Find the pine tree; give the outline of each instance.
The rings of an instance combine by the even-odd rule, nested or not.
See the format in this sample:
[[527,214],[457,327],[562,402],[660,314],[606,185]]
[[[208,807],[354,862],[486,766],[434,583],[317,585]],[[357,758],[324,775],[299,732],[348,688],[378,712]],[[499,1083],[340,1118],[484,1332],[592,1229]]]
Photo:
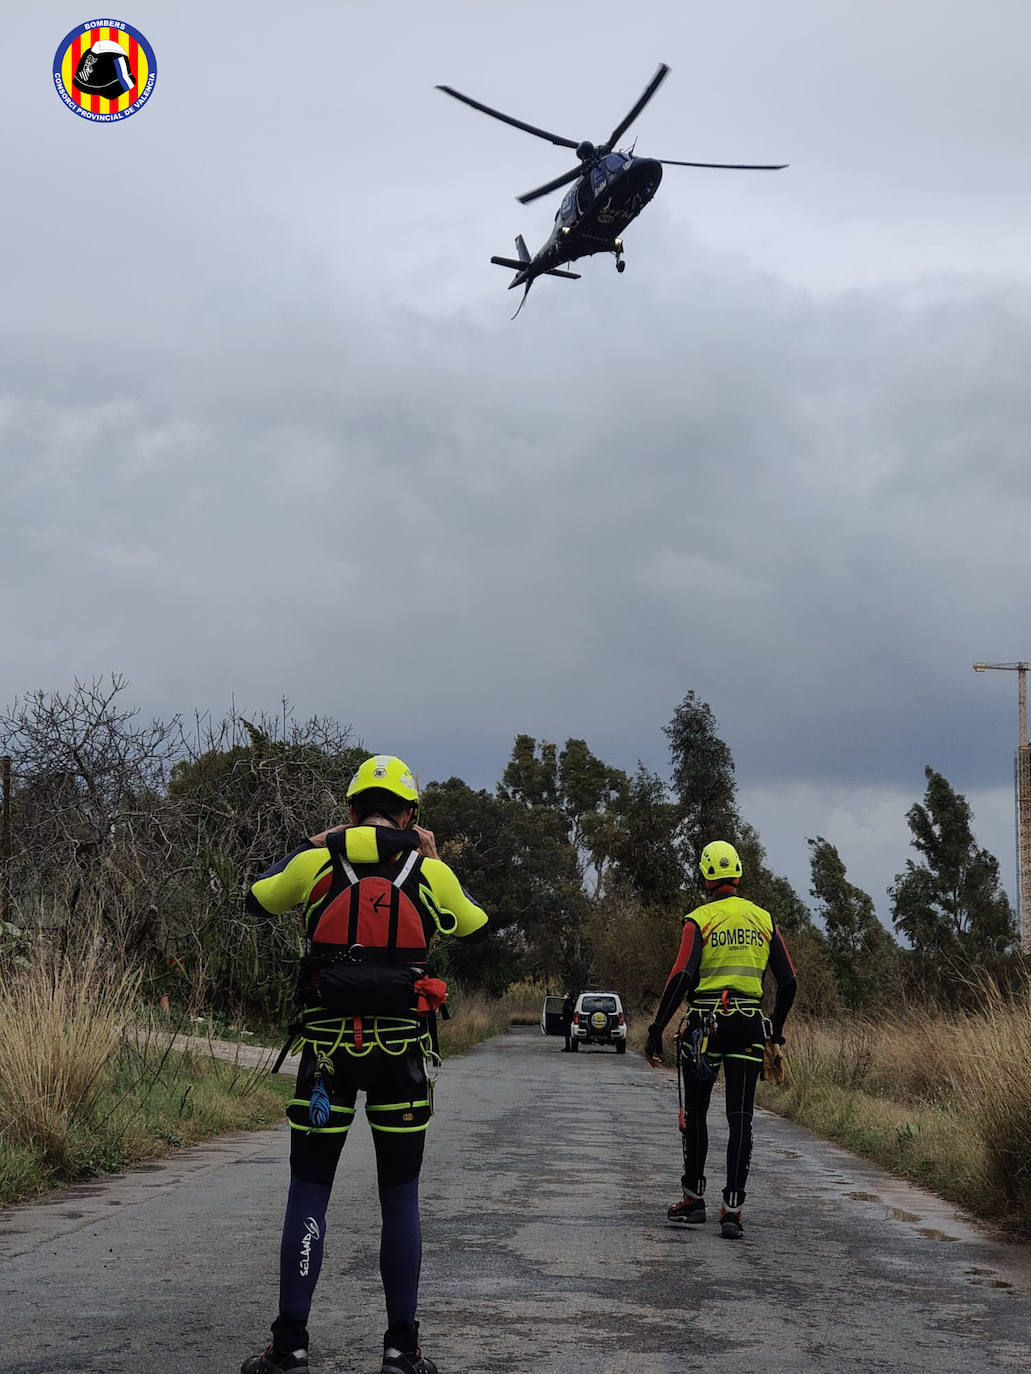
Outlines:
[[972,809],[941,774],[926,767],[927,788],[924,803],[912,806],[906,816],[913,835],[912,845],[922,857],[922,862],[907,861],[905,873],[897,875],[889,893],[892,899],[894,924],[908,939],[927,971],[936,965],[985,964],[1013,948],[1016,922],[1008,899],[1001,888],[998,859],[977,844],[971,828]]
[[705,844],[716,838],[732,840],[741,828],[737,807],[733,757],[729,748],[717,733],[718,724],[708,704],[700,701],[693,691],[689,691],[664,730],[670,745],[674,790],[679,801],[681,816],[681,849],[685,867],[695,872]]
[[822,906],[819,912],[824,922],[827,946],[844,1000],[850,1006],[866,1005],[890,993],[899,948],[876,916],[873,900],[868,894],[847,880],[845,866],[835,846],[821,836],[809,840],[812,882],[811,894]]

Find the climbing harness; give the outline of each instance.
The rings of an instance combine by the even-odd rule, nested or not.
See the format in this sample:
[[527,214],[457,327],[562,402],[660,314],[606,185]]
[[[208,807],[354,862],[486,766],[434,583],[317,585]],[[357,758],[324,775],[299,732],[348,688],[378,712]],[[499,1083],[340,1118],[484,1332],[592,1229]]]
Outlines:
[[433,976],[427,966],[431,928],[448,933],[447,913],[427,904],[428,889],[420,883],[420,855],[412,851],[396,870],[394,865],[351,865],[342,847],[332,841],[326,845],[331,860],[311,890],[305,913],[306,949],[298,971],[295,1018],[272,1072],[277,1072],[291,1051],[315,1057],[308,1091],[291,1103],[291,1125],[305,1132],[346,1132],[354,1112],[333,1102],[342,1089],[334,1088],[334,1075],[351,1084],[346,1062],[363,1060],[379,1051],[385,1059],[402,1061],[406,1055],[421,1055],[427,1067],[425,1101],[414,1102],[395,1125],[378,1124],[376,1129],[408,1131],[416,1108],[433,1111],[433,1085],[441,1064],[436,1018],[447,1018],[447,982]]
[[391,1057],[402,1056],[413,1043],[421,1044],[425,1052],[438,1053],[436,1015],[446,1018],[447,983],[427,974],[427,932],[405,885],[418,880],[420,855],[412,851],[392,879],[377,873],[360,877],[336,845],[328,845],[331,863],[315,906],[309,907],[307,950],[299,966],[296,999],[298,1011],[272,1071],[277,1073],[289,1053],[309,1044],[328,1060],[340,1049],[358,1059],[378,1048]]

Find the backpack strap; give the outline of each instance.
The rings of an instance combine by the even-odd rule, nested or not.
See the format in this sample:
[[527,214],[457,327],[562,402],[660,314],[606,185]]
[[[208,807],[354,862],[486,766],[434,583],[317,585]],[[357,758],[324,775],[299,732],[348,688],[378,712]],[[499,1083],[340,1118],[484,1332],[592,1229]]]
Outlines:
[[397,876],[393,879],[393,884],[396,889],[400,890],[404,883],[411,874],[421,857],[418,851],[412,851],[407,857]]
[[295,1020],[288,1029],[288,1037],[281,1049],[272,1067],[269,1071],[270,1075],[278,1074],[303,1028],[303,1024],[299,1020]]
[[349,892],[349,899],[347,944],[354,944],[357,938],[359,897],[358,884],[360,880],[355,870],[346,857],[343,846],[336,843],[328,843],[327,847],[332,865],[338,882],[342,879],[342,889],[338,896],[342,896],[344,892]]
[[392,882],[388,930],[388,948],[395,952],[392,957],[397,958],[396,951],[399,923],[401,892],[404,884],[413,871],[420,857],[417,851],[412,851],[407,857],[404,863]]

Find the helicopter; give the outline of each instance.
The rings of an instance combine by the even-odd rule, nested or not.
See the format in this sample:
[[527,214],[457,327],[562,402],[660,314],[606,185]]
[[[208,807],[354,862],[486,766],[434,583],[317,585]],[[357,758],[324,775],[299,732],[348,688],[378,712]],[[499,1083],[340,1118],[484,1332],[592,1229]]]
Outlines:
[[564,269],[562,265],[596,253],[614,253],[618,273],[625,271],[624,248],[621,233],[655,196],[665,165],[742,170],[781,170],[789,164],[723,164],[639,157],[614,147],[649,102],[671,69],[662,63],[636,103],[602,144],[568,139],[498,111],[444,84],[435,88],[492,117],[559,146],[575,150],[579,165],[517,199],[523,205],[573,182],[556,212],[553,230],[541,248],[531,256],[521,233],[515,239],[517,258],[491,256],[491,263],[516,270],[508,289],[524,285],[524,293],[516,312],[518,316],[532,285],[540,275],[576,280],[582,274]]

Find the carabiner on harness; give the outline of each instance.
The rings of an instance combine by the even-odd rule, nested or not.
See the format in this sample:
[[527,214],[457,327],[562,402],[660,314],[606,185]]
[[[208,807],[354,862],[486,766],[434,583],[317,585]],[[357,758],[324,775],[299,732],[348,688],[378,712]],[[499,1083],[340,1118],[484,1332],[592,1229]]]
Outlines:
[[[716,1028],[716,1020],[713,1011],[696,1011],[687,1020],[685,1033],[681,1040],[683,1057],[690,1066],[691,1076],[695,1082],[704,1085],[714,1082],[716,1077],[716,1070],[707,1054],[710,1038],[714,1035]],[[692,1027],[691,1021],[698,1022]]]
[[692,1032],[690,1053],[693,1066],[693,1076],[696,1082],[703,1085],[714,1082],[716,1077],[716,1071],[706,1053],[709,1041],[709,1033],[702,1028],[697,1028]]

